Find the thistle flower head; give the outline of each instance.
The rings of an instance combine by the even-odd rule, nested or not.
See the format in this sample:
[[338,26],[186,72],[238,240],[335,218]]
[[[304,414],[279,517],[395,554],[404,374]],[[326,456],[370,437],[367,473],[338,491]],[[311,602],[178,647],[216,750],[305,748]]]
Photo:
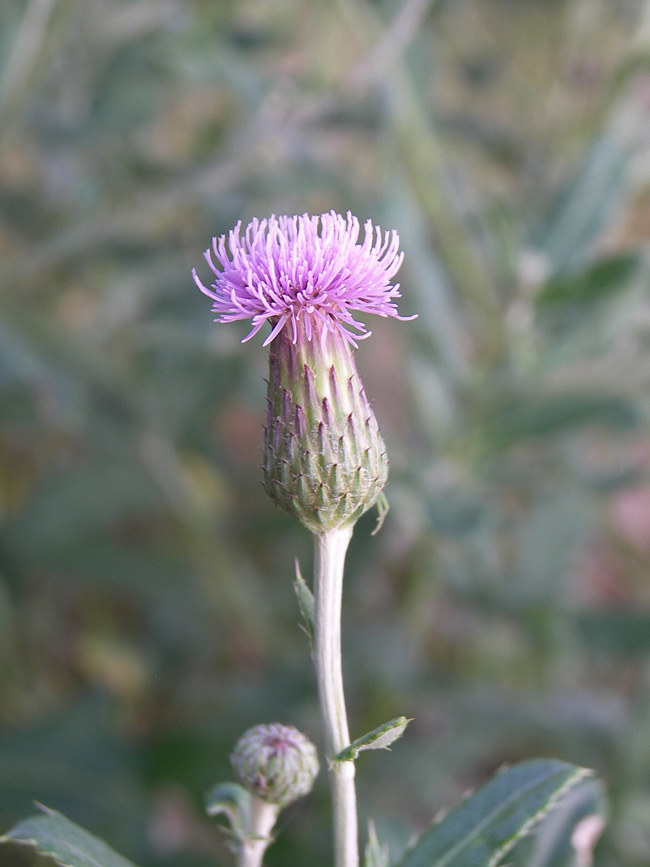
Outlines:
[[353,311],[400,318],[395,301],[400,296],[399,285],[390,283],[401,265],[403,254],[398,252],[399,238],[395,231],[383,233],[368,220],[365,224],[363,241],[359,242],[360,226],[358,219],[349,213],[344,217],[333,211],[319,216],[279,216],[250,222],[242,234],[241,221],[226,235],[213,239],[212,248],[205,251],[205,257],[216,278],[209,288],[205,286],[193,270],[193,277],[198,287],[213,300],[213,310],[219,323],[251,318],[253,327],[245,339],[251,339],[269,320],[273,327],[263,345],[268,345],[284,328],[294,344],[301,332],[309,340],[316,334],[324,341],[328,333],[337,331],[356,348],[356,339],[370,335],[364,325],[353,317]]
[[377,422],[356,370],[353,354],[356,340],[371,333],[352,315],[355,311],[399,318],[395,299],[400,297],[399,284],[392,282],[402,262],[397,232],[383,232],[367,220],[361,241],[359,220],[348,212],[346,218],[333,211],[319,216],[283,216],[251,221],[242,233],[241,221],[227,234],[215,239],[204,255],[216,278],[209,288],[192,272],[198,287],[212,299],[217,322],[252,319],[248,340],[269,321],[271,330],[263,345],[269,345],[268,411],[263,448],[264,487],[271,499],[315,534],[352,524],[378,500],[387,480],[388,460]]
[[244,733],[238,741],[231,757],[233,767],[242,785],[260,799],[283,807],[311,791],[319,766],[316,749],[309,739],[296,728],[278,723],[256,725]]

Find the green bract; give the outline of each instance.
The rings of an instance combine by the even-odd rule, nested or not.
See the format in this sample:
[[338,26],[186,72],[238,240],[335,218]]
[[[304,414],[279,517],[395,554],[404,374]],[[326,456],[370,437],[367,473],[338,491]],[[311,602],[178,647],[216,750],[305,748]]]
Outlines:
[[244,733],[238,741],[231,757],[233,767],[242,785],[252,794],[263,801],[283,807],[310,792],[319,770],[316,748],[307,737],[295,728],[276,723],[255,726]]
[[295,344],[284,330],[274,340],[270,348],[270,370],[268,390],[268,411],[263,450],[264,487],[269,497],[313,532],[321,533],[353,523],[377,501],[387,481],[388,461],[376,419],[356,369],[351,346],[340,333],[334,331],[309,339],[299,331]]

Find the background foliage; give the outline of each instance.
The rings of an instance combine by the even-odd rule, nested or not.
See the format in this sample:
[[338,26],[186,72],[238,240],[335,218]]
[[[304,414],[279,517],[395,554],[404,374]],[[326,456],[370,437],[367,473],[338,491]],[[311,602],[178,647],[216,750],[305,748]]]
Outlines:
[[[421,314],[412,324],[378,321],[357,358],[391,453],[390,513],[381,534],[371,539],[372,515],[359,523],[350,555],[343,624],[353,737],[400,713],[416,719],[392,753],[365,755],[359,760],[360,803],[396,856],[409,835],[506,761],[549,755],[594,768],[607,781],[613,814],[595,863],[639,867],[650,862],[650,436],[650,304],[645,250],[650,236],[650,4],[641,0],[313,0],[4,0],[0,5],[0,623],[0,833],[32,810],[32,798],[60,810],[145,867],[230,863],[222,836],[202,815],[202,795],[230,773],[228,755],[237,736],[252,724],[277,720],[297,725],[318,741],[315,689],[291,585],[296,554],[308,575],[311,553],[308,535],[266,502],[258,481],[266,358],[259,341],[240,348],[245,326],[216,326],[188,274],[212,236],[256,215],[348,210],[399,231],[405,250],[402,312]],[[327,793],[324,774],[314,797],[287,810],[280,839],[267,855],[270,867],[328,863]],[[520,846],[517,863],[531,865],[531,852]],[[10,866],[32,863],[16,850]]]

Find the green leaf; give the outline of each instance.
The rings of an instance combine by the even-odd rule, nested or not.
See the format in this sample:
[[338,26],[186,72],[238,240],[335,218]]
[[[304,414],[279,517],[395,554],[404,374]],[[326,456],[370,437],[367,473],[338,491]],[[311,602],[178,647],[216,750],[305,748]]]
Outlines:
[[392,743],[402,736],[410,720],[402,716],[389,721],[352,742],[349,746],[337,754],[334,760],[339,762],[350,761],[355,761],[360,751],[370,749],[388,749]]
[[232,830],[235,836],[242,836],[250,826],[251,804],[251,794],[237,783],[223,783],[218,785],[206,795],[206,812],[211,816],[216,816],[222,814],[226,815],[231,825]]
[[41,854],[48,856],[63,867],[134,867],[133,863],[118,854],[104,842],[57,812],[39,805],[45,814],[31,817],[21,822],[0,839],[0,843],[13,842],[31,846]]
[[641,656],[647,654],[650,649],[650,615],[642,611],[635,610],[630,607],[620,607],[607,610],[582,613],[576,617],[576,626],[587,646],[591,649],[615,656]]
[[538,309],[546,309],[558,307],[591,304],[610,295],[618,289],[626,287],[638,271],[640,261],[638,255],[625,253],[602,259],[575,273],[560,275],[548,281],[542,288],[536,299]]
[[545,226],[536,239],[535,246],[543,251],[548,258],[554,270],[561,270],[583,260],[588,254],[611,214],[620,201],[626,178],[626,167],[629,161],[631,150],[630,140],[621,134],[620,129],[613,128],[607,130],[592,144],[578,168],[573,183],[564,189],[548,215]]
[[500,406],[488,422],[487,435],[494,447],[507,448],[522,438],[550,436],[589,425],[607,427],[616,431],[634,428],[640,420],[639,412],[631,401],[622,396],[600,392],[577,391],[571,392],[543,393],[532,389],[528,395],[515,397]]
[[535,835],[534,844],[523,858],[516,859],[509,856],[508,860],[523,867],[574,867],[593,863],[593,852],[606,825],[609,812],[607,798],[601,781],[591,778],[572,790],[563,800],[561,805],[543,820]]
[[368,828],[369,835],[364,852],[363,867],[389,867],[389,851],[387,846],[381,844],[377,837],[375,827],[373,822],[369,819]]
[[413,847],[407,851],[398,867],[496,867],[520,837],[529,832],[568,790],[590,775],[590,771],[557,760],[535,760],[522,763],[500,772],[474,794],[458,806],[439,823],[426,832]]
[[296,560],[295,566],[296,570],[296,576],[294,584],[294,588],[303,622],[303,627],[308,636],[313,648],[314,636],[314,599],[311,591],[302,577],[298,561]]

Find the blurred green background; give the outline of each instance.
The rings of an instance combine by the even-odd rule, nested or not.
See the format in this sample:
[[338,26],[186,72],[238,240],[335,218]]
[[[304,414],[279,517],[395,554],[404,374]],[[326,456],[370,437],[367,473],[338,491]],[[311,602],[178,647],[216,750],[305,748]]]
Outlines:
[[[416,830],[507,761],[551,755],[594,768],[606,780],[613,812],[595,864],[640,867],[650,864],[650,302],[646,250],[650,236],[650,3],[638,0],[388,0],[1,0],[0,13],[0,833],[43,801],[98,834],[143,867],[195,867],[232,863],[221,833],[202,814],[203,793],[230,773],[228,756],[237,736],[254,723],[276,720],[297,725],[320,744],[314,682],[292,588],[295,556],[310,574],[310,536],[267,501],[258,482],[267,357],[259,339],[240,347],[247,325],[216,326],[190,275],[212,237],[253,216],[348,210],[400,232],[404,251],[402,314],[420,313],[415,322],[376,321],[356,356],[391,454],[390,516],[375,538],[373,514],[359,522],[350,553],[344,612],[345,671],[353,737],[400,713],[415,720],[391,753],[363,754],[358,764],[362,825],[370,815],[395,855]],[[313,796],[286,811],[268,867],[329,864],[328,792],[324,773]],[[2,865],[31,864],[30,856],[4,849]]]

